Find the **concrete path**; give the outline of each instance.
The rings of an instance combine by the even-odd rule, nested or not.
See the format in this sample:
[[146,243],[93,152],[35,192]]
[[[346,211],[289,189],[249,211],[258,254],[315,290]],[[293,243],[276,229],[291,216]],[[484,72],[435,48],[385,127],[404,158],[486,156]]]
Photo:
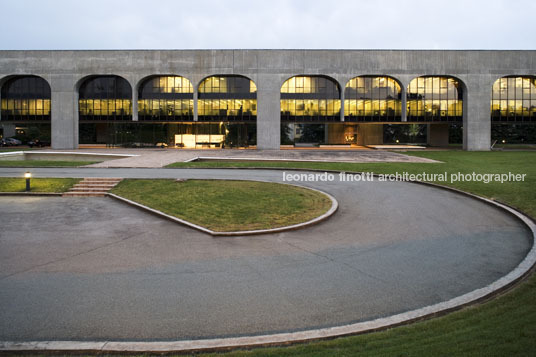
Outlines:
[[[390,315],[444,301],[489,284],[511,271],[525,256],[532,244],[529,231],[508,214],[470,198],[450,192],[416,184],[375,182],[343,183],[336,181],[303,184],[331,193],[340,203],[340,211],[326,222],[303,230],[263,236],[216,238],[174,224],[108,198],[88,198],[0,197],[0,340],[177,340],[290,331],[345,324]],[[35,176],[98,177],[141,177],[256,179],[281,182],[283,172],[268,170],[85,169],[32,169]],[[17,176],[26,169],[1,169],[0,176]]]
[[82,152],[124,154],[134,154],[139,156],[129,158],[110,160],[89,166],[94,167],[162,167],[175,162],[184,162],[199,157],[238,158],[243,158],[263,160],[292,160],[305,161],[309,160],[335,162],[354,162],[358,163],[373,162],[436,162],[436,161],[389,151],[377,150],[309,150],[265,150],[261,151],[255,150],[190,150],[168,149],[82,149],[70,151]]

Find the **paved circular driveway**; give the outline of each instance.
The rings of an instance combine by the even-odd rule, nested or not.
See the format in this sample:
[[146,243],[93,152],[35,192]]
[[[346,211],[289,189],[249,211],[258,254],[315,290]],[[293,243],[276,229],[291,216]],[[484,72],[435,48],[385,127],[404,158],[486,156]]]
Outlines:
[[[515,268],[528,252],[532,244],[530,232],[515,219],[498,209],[462,195],[417,184],[376,182],[344,183],[337,182],[304,184],[331,193],[340,202],[339,212],[322,224],[301,230],[271,235],[225,238],[215,238],[161,219],[108,198],[0,197],[0,340],[177,340],[270,333],[339,325],[395,314],[447,300],[491,283]],[[197,177],[256,179],[281,181],[283,172],[266,170],[171,170],[35,169],[34,176]]]

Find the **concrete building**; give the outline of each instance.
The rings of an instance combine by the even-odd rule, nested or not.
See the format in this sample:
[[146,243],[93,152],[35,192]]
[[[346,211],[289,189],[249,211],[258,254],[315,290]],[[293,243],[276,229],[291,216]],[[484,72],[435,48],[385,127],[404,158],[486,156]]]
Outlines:
[[425,140],[429,145],[446,146],[456,134],[466,150],[490,150],[492,124],[528,128],[536,122],[536,51],[348,50],[145,50],[119,51],[0,51],[1,123],[4,137],[25,133],[30,138],[49,135],[53,148],[72,149],[82,144],[128,145],[132,146],[161,145],[183,148],[255,147],[259,149],[278,149],[283,145],[325,145],[346,147],[394,142],[418,142]]

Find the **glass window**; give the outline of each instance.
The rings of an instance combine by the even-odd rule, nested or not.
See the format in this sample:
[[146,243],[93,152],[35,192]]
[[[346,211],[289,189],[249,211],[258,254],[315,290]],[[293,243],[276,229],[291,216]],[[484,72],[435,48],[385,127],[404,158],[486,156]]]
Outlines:
[[8,80],[1,88],[1,113],[2,121],[50,121],[50,109],[51,91],[48,82],[42,78],[35,76],[17,76]]
[[141,83],[138,93],[138,121],[193,121],[193,87],[190,81],[186,78],[179,76],[154,76]]
[[458,82],[455,78],[443,76],[427,76],[415,78],[411,81],[408,87],[407,100],[407,121],[462,121],[462,102],[463,94]]
[[126,80],[118,76],[97,76],[86,79],[81,85],[79,91],[79,118],[81,121],[104,120],[132,120],[132,108],[131,103],[132,93],[130,85]]
[[281,120],[288,121],[339,121],[341,104],[339,87],[335,81],[329,78],[320,76],[296,76],[285,81],[281,88]]
[[240,76],[212,76],[203,80],[199,86],[198,101],[198,121],[241,121],[245,122],[256,121],[257,113],[257,89],[255,83],[248,78]]
[[491,117],[492,121],[522,121],[526,122],[531,121],[536,121],[536,77],[528,76],[509,76],[498,79],[492,86],[491,111]]
[[401,88],[397,81],[392,78],[383,76],[361,76],[353,79],[348,82],[345,88],[345,121],[401,121]]

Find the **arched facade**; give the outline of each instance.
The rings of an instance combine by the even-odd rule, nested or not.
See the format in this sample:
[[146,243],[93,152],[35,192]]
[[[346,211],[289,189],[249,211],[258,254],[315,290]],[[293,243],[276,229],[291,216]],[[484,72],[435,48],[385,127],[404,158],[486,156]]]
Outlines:
[[[533,89],[536,72],[533,59],[536,51],[360,50],[236,50],[204,50],[40,51],[39,56],[27,51],[0,51],[0,86],[17,77],[40,76],[50,84],[50,97],[28,98],[28,104],[16,105],[4,87],[0,134],[9,137],[33,123],[50,125],[52,147],[60,149],[77,148],[89,124],[93,125],[92,139],[88,143],[142,146],[162,144],[180,148],[183,143],[174,140],[176,134],[188,132],[198,136],[192,141],[195,147],[257,147],[261,149],[278,149],[290,125],[302,142],[293,140],[291,144],[332,145],[370,145],[386,143],[386,127],[392,129],[389,135],[400,142],[398,129],[407,129],[413,138],[414,124],[425,130],[429,145],[444,145],[455,127],[455,141],[468,150],[490,150],[493,126],[504,125],[508,135],[514,126],[525,133],[531,132],[534,121]],[[184,91],[174,82],[149,84],[155,77],[187,77],[192,83],[192,90]],[[107,93],[104,77],[115,78],[114,74],[123,77],[129,92],[113,90]],[[223,141],[202,135],[226,135],[228,131],[235,139]],[[102,82],[88,91],[92,81]],[[250,145],[254,136],[259,144]],[[43,100],[32,105],[30,99]],[[248,83],[244,87],[232,81]],[[122,87],[118,82],[110,87]],[[18,121],[11,119],[17,113]],[[30,114],[34,106],[36,115]],[[99,134],[94,136],[97,125]]]

